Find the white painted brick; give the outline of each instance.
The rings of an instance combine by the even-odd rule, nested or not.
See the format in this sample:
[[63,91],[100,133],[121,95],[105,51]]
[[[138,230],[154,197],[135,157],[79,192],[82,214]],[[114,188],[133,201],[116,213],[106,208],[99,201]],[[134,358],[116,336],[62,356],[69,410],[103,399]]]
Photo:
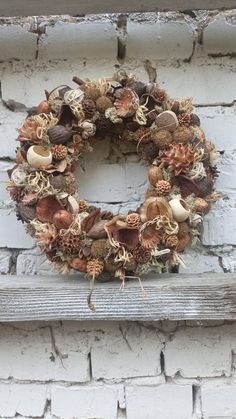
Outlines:
[[222,256],[222,265],[224,269],[228,272],[232,272],[230,273],[236,272],[236,252],[231,250],[230,255],[228,255]]
[[139,201],[144,198],[144,193],[146,188],[147,168],[141,163],[107,164],[94,165],[94,163],[87,163],[85,167],[85,172],[78,170],[78,180],[80,196],[89,201],[106,202],[113,202],[113,203],[129,201]]
[[228,206],[224,201],[216,203],[214,207],[204,218],[204,224],[203,228],[202,241],[203,245],[213,246],[220,245],[229,244],[236,245],[236,208],[232,208]]
[[224,54],[236,52],[236,25],[228,22],[225,18],[221,17],[211,22],[210,22],[208,26],[204,29],[203,34],[203,44],[204,48],[208,53],[215,54]]
[[11,253],[9,251],[1,250],[0,253],[0,274],[5,274],[9,273],[9,272],[11,265]]
[[185,253],[180,254],[183,259],[186,266],[184,269],[181,265],[180,268],[180,273],[194,273],[215,272],[222,272],[222,268],[220,267],[218,257],[216,256],[203,254],[200,249],[195,250],[191,249],[186,249]]
[[67,333],[67,329],[62,327],[53,326],[54,335],[56,344],[62,354],[64,359],[61,361],[55,353],[55,349],[51,338],[50,327],[46,325],[32,327],[26,324],[17,324],[9,326],[0,325],[1,342],[0,347],[0,378],[6,379],[10,377],[21,380],[59,380],[77,382],[85,382],[89,380],[88,352],[87,335],[82,333]]
[[30,248],[34,245],[34,241],[30,236],[26,234],[24,226],[21,222],[17,220],[15,213],[12,209],[0,209],[0,247],[14,248],[23,249]]
[[16,272],[17,275],[52,275],[56,274],[56,273],[52,271],[52,268],[48,260],[44,254],[40,251],[41,250],[37,248],[35,249],[30,250],[32,251],[27,251],[23,252],[17,257]]
[[47,391],[46,386],[35,384],[14,384],[0,383],[0,417],[14,417],[17,415],[31,417],[41,417],[44,413],[45,406],[46,402]]
[[224,326],[209,328],[199,327],[187,328],[177,331],[172,340],[167,342],[164,353],[165,357],[165,368],[167,376],[173,376],[179,372],[182,377],[215,377],[224,375],[228,377],[231,373],[231,364],[232,358],[231,351],[233,343],[233,339],[235,339],[235,326]]
[[39,47],[39,58],[56,59],[72,59],[76,58],[85,59],[92,57],[115,59],[117,51],[117,39],[115,27],[112,23],[101,21],[100,22],[64,23],[60,22],[53,26],[46,27],[46,35],[41,36]]
[[0,164],[0,203],[1,207],[4,207],[4,205],[12,205],[13,203],[10,197],[9,193],[6,188],[6,182],[9,181],[9,176],[8,178],[7,170],[10,170],[14,165],[13,161],[12,163],[11,163],[7,161],[1,161]]
[[126,397],[127,415],[128,419],[190,419],[192,411],[192,390],[190,385],[182,385],[162,384],[164,385],[150,387],[148,386],[126,385]]
[[235,194],[236,192],[236,152],[225,152],[224,155],[218,163],[217,165],[220,172],[219,176],[216,183],[216,190],[225,193],[231,194]]
[[156,22],[152,23],[144,22],[141,23],[132,21],[128,22],[127,31],[128,32],[127,39],[127,54],[128,58],[138,58],[142,57],[142,60],[149,59],[160,59],[187,58],[191,55],[193,46],[193,34],[189,26],[183,22]]
[[24,112],[13,112],[4,107],[4,105],[0,102],[0,120],[1,118],[0,131],[1,140],[0,157],[2,158],[7,157],[15,160],[15,152],[16,148],[20,143],[15,141],[18,135],[16,129],[20,127],[26,115]]
[[236,116],[234,107],[229,108],[227,107],[205,107],[203,108],[198,108],[195,110],[197,114],[201,120],[201,125],[208,139],[214,142],[218,150],[232,150],[236,149],[235,135],[236,127]]
[[115,323],[112,328],[108,330],[106,334],[99,336],[99,339],[95,339],[91,352],[92,366],[92,372],[93,378],[98,379],[102,378],[109,379],[119,379],[128,377],[147,376],[154,376],[161,373],[160,360],[160,353],[162,346],[161,341],[153,331],[138,325],[132,323],[125,327],[125,325],[121,328]]
[[13,24],[8,26],[4,25],[0,26],[0,53],[1,61],[5,60],[18,59],[24,60],[25,59],[34,59],[35,57],[37,45],[37,34],[28,31],[24,28],[18,25]]
[[64,419],[69,419],[73,418],[80,419],[90,418],[105,419],[116,419],[117,411],[118,392],[115,386],[101,385],[90,385],[92,386],[81,387],[73,386],[69,387],[55,386],[52,387],[51,404],[51,414]]
[[219,417],[223,419],[225,418],[227,419],[236,417],[236,396],[235,398],[236,391],[236,387],[235,383],[228,383],[223,381],[218,381],[208,382],[202,385],[201,393],[202,397],[202,408],[204,419],[214,419]]

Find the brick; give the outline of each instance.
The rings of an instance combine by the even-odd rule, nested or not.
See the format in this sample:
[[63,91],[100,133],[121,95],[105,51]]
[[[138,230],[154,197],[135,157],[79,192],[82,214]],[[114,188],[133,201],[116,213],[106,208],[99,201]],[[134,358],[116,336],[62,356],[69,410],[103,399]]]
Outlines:
[[0,206],[3,207],[6,205],[7,206],[11,206],[13,203],[10,197],[9,193],[6,188],[6,182],[9,181],[9,178],[7,174],[7,170],[10,170],[14,165],[14,163],[10,163],[7,161],[1,161],[0,164]]
[[192,412],[192,390],[190,385],[182,385],[165,384],[158,386],[148,386],[126,385],[126,395],[127,417],[130,419],[185,419],[190,419]]
[[2,103],[0,103],[0,117],[1,121],[0,128],[0,134],[2,139],[1,143],[0,156],[2,158],[8,158],[15,159],[15,150],[19,143],[16,142],[17,134],[18,136],[16,129],[22,125],[22,122],[26,115],[24,112],[13,112],[4,107]]
[[0,247],[15,248],[19,249],[20,248],[24,249],[31,248],[34,244],[34,242],[30,236],[26,234],[23,224],[19,221],[17,219],[13,209],[0,209]]
[[235,395],[236,391],[236,387],[235,383],[226,383],[228,382],[214,380],[213,382],[208,382],[202,385],[201,393],[202,397],[202,408],[204,419],[213,419],[218,418],[227,419],[236,417],[236,400]]
[[91,418],[116,419],[117,413],[118,392],[115,386],[101,385],[93,385],[84,387],[74,386],[69,387],[55,386],[52,387],[51,404],[51,414],[64,419],[69,419],[74,418],[78,419]]
[[228,377],[231,373],[231,363],[232,357],[231,352],[233,336],[235,337],[235,326],[223,326],[221,327],[205,328],[199,327],[187,328],[177,331],[172,340],[166,343],[165,352],[165,368],[167,376],[173,376],[179,372],[182,377],[215,377],[224,375]]
[[205,50],[210,54],[222,54],[222,55],[236,52],[236,25],[229,22],[224,18],[220,17],[219,19],[215,19],[214,21],[209,23],[209,25],[204,29],[203,34],[203,45]]
[[222,268],[220,267],[218,258],[217,256],[209,255],[205,255],[201,253],[200,248],[195,251],[191,249],[186,249],[186,250],[181,256],[183,259],[186,266],[186,268],[180,266],[180,273],[193,273],[216,272],[222,272]]
[[48,260],[44,254],[40,251],[41,250],[37,248],[30,251],[27,251],[23,252],[17,257],[16,274],[19,275],[52,275],[57,273],[53,272],[52,268]]
[[60,22],[53,26],[46,27],[46,34],[41,37],[39,48],[39,58],[48,59],[73,59],[79,58],[84,59],[98,57],[105,57],[111,59],[116,57],[117,44],[117,40],[115,26],[111,23],[107,21],[89,22],[76,23]]
[[127,54],[128,58],[138,58],[143,57],[143,59],[159,59],[187,58],[191,55],[193,46],[193,34],[189,26],[183,22],[151,22],[151,23],[143,21],[142,23],[138,22],[128,21],[127,32]]
[[226,205],[224,201],[219,202],[212,208],[211,212],[204,217],[202,240],[203,245],[214,246],[228,244],[236,245],[236,208],[231,207]]
[[216,185],[216,190],[224,193],[231,194],[235,194],[236,192],[236,151],[231,151],[233,152],[225,152],[223,156],[217,165],[220,172],[220,174],[217,180]]
[[12,261],[11,257],[11,253],[7,251],[3,250],[1,250],[0,253],[0,274],[5,274],[9,273],[11,265],[11,261]]
[[0,383],[0,417],[14,417],[18,415],[20,416],[35,417],[39,417],[43,416],[46,402],[47,391],[46,386],[42,385],[30,384],[14,384]]
[[236,121],[235,108],[220,107],[206,107],[194,109],[199,117],[200,117],[203,129],[208,139],[214,142],[218,150],[235,150],[235,139]]
[[0,408],[1,416],[14,417],[17,413],[18,415],[33,416],[39,416],[43,415],[44,410],[46,401],[46,387],[42,385],[18,384],[4,384],[0,383]]
[[78,170],[78,182],[80,186],[80,195],[88,201],[105,202],[109,202],[116,203],[128,201],[139,201],[141,196],[143,198],[146,187],[147,168],[141,163],[107,164],[94,165],[94,163],[88,162],[85,166],[85,172]]
[[94,342],[91,353],[92,365],[92,372],[93,378],[98,379],[102,378],[109,379],[117,379],[141,376],[155,376],[161,373],[160,360],[160,353],[162,346],[161,341],[153,331],[132,323],[128,325],[120,327],[116,324],[109,328],[106,334],[100,336]]
[[87,341],[87,336],[83,333],[67,333],[67,327],[60,327],[55,325],[57,324],[52,325],[56,344],[63,356],[62,360],[56,355],[49,326],[45,325],[39,326],[36,323],[33,328],[26,324],[19,324],[8,326],[0,325],[1,340],[0,351],[0,378],[5,379],[9,377],[20,380],[34,380],[51,381],[60,380],[72,382],[85,382],[89,380],[88,346]]
[[28,31],[23,27],[13,24],[8,26],[4,25],[0,26],[0,53],[1,61],[5,60],[18,59],[24,60],[27,59],[34,59],[35,57],[37,45],[37,34]]

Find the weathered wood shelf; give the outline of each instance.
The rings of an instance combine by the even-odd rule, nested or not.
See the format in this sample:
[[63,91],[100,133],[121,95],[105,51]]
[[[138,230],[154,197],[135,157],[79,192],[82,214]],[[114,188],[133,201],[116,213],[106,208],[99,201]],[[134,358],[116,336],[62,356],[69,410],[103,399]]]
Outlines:
[[120,291],[120,284],[118,280],[106,283],[97,283],[93,294],[94,312],[90,311],[87,306],[87,299],[89,284],[84,279],[77,276],[73,277],[34,277],[0,276],[0,321],[5,322],[16,321],[49,320],[128,320],[153,321],[166,319],[173,320],[214,320],[219,319],[236,320],[236,274],[213,274],[187,275],[174,274],[148,277],[142,280],[147,295],[146,299],[141,290],[138,281],[133,279],[126,283],[124,291]]
[[64,14],[76,16],[80,15],[106,13],[148,12],[175,10],[184,11],[182,10],[213,9],[228,9],[236,7],[236,0],[128,0],[95,0],[91,1],[83,0],[69,0],[65,1],[57,0],[0,0],[0,16],[26,16],[49,15],[57,15]]

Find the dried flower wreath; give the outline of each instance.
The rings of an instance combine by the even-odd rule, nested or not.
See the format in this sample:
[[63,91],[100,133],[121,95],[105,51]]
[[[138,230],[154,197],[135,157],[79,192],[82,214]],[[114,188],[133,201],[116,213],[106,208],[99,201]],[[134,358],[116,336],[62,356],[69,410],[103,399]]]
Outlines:
[[[150,271],[164,272],[183,261],[179,255],[192,240],[199,236],[202,223],[202,216],[209,211],[210,203],[217,199],[217,194],[213,190],[214,179],[218,175],[215,164],[217,156],[214,145],[206,139],[197,115],[193,113],[192,99],[188,97],[180,100],[173,100],[155,83],[145,83],[138,81],[132,76],[120,71],[112,77],[85,82],[77,77],[72,78],[79,86],[75,89],[63,85],[46,94],[46,100],[42,101],[36,108],[32,108],[22,126],[18,129],[20,146],[16,153],[16,165],[9,173],[8,189],[12,198],[16,203],[17,217],[27,224],[26,230],[36,241],[58,272],[67,273],[71,268],[84,273],[91,279],[91,283],[104,272],[120,278],[123,284],[126,277],[137,276]],[[148,174],[149,186],[143,203],[136,211],[123,215],[101,210],[80,199],[77,190],[74,172],[79,157],[92,149],[94,144],[107,136],[120,143],[129,143],[134,145],[139,156],[148,163]],[[90,292],[88,299],[89,307],[93,309]]]

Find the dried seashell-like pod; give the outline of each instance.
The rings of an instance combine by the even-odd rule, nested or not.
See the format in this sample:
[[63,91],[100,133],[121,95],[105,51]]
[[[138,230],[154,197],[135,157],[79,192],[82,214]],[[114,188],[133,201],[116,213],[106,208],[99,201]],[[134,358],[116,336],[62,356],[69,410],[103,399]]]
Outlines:
[[170,207],[171,207],[174,219],[179,222],[183,222],[183,221],[187,220],[190,214],[190,210],[187,204],[183,199],[179,198],[175,198],[170,201],[169,202]]
[[52,154],[50,150],[45,149],[41,146],[36,146],[32,145],[28,150],[27,155],[27,160],[30,166],[31,166],[37,169],[46,166],[50,165],[52,161]]
[[158,216],[161,215],[167,215],[171,220],[172,218],[172,212],[170,206],[165,198],[161,197],[149,197],[143,204],[140,209],[140,213],[141,221],[144,222],[152,220]]
[[107,233],[104,227],[104,226],[107,222],[107,220],[101,220],[92,226],[92,227],[87,234],[88,237],[95,239],[102,239],[107,237]]
[[156,225],[156,223],[152,221],[149,221],[142,226],[140,233],[139,239],[141,244],[144,248],[151,249],[156,247],[161,241],[162,235],[163,235],[163,231],[159,230],[157,230]]
[[70,141],[71,138],[74,133],[71,128],[68,128],[61,125],[56,125],[53,127],[48,129],[47,134],[48,132],[49,139],[51,143],[56,144],[64,144]]
[[50,195],[39,200],[36,207],[36,215],[39,220],[43,222],[53,222],[53,217],[55,213],[63,208],[54,195]]
[[117,93],[118,98],[116,99],[115,103],[114,103],[117,110],[117,115],[120,117],[127,117],[131,116],[135,113],[138,108],[138,98],[137,98],[132,90],[128,88],[124,88],[119,90],[119,93]]
[[72,214],[65,210],[58,210],[53,216],[52,223],[59,229],[68,229],[71,224],[73,220],[73,218]]
[[121,245],[128,249],[133,249],[137,246],[138,242],[139,229],[137,228],[129,227],[122,216],[115,216],[111,221],[107,221],[104,227],[107,232],[110,243],[114,245],[114,241],[119,243]]

